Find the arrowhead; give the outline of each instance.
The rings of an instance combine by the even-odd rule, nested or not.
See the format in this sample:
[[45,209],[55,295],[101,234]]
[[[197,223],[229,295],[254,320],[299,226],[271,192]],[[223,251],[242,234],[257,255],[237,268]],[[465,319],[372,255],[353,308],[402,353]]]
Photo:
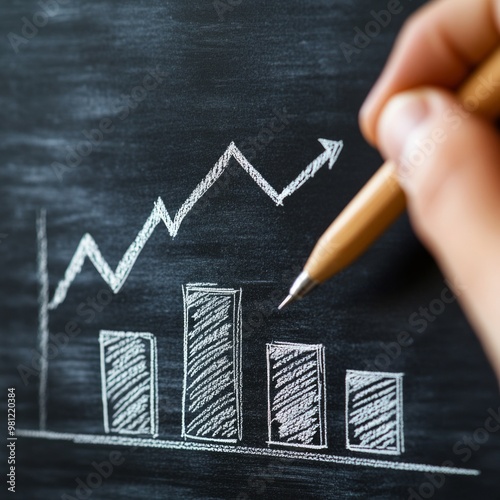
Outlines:
[[329,168],[330,170],[337,159],[342,149],[343,145],[343,141],[334,141],[326,139],[320,138],[317,140],[321,143],[328,155],[329,163]]

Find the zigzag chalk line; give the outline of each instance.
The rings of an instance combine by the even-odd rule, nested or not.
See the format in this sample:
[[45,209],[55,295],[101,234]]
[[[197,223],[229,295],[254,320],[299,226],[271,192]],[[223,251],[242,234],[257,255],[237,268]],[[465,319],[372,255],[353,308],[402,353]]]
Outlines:
[[49,309],[56,309],[65,299],[69,288],[76,277],[81,271],[86,258],[90,260],[103,279],[115,294],[121,289],[143,248],[158,224],[163,221],[172,239],[176,236],[184,219],[196,203],[210,188],[228,167],[231,157],[235,159],[257,184],[273,201],[277,206],[283,204],[283,200],[292,194],[317,173],[327,162],[330,170],[335,163],[343,147],[343,142],[324,139],[318,139],[325,150],[314,160],[289,184],[279,194],[250,163],[232,141],[228,147],[213,167],[178,210],[173,220],[167,210],[161,197],[156,200],[153,210],[133,242],[125,253],[114,271],[110,267],[102,255],[93,237],[87,232],[82,238],[67,268],[63,279],[59,282],[52,299],[48,305]]

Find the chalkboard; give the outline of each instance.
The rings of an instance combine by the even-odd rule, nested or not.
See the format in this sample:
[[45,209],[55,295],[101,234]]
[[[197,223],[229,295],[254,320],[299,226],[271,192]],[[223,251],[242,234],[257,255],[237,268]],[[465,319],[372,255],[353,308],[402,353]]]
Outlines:
[[302,301],[279,313],[277,308],[318,237],[381,163],[380,155],[363,141],[357,126],[357,111],[384,64],[399,28],[421,2],[405,0],[191,0],[99,0],[18,0],[1,6],[0,100],[1,120],[0,225],[2,360],[2,411],[6,443],[0,456],[6,499],[12,487],[22,499],[377,498],[499,498],[500,403],[496,378],[450,287],[403,217],[356,263]]

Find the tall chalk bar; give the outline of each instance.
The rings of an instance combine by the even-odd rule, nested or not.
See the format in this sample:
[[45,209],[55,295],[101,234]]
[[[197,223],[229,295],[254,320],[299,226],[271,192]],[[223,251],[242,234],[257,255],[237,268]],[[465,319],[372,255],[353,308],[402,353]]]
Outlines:
[[235,443],[242,439],[242,425],[241,390],[242,386],[241,363],[241,289],[220,288],[211,284],[188,284],[183,287],[184,309],[184,371],[182,437],[213,442]]
[[301,448],[327,448],[326,398],[324,348],[322,344],[312,345],[293,343],[275,342],[267,345],[268,391],[268,443],[273,444]]
[[101,388],[103,408],[104,429],[106,433],[150,435],[157,438],[158,432],[158,424],[157,355],[156,338],[151,333],[137,332],[126,332],[102,330],[99,335],[101,370]]

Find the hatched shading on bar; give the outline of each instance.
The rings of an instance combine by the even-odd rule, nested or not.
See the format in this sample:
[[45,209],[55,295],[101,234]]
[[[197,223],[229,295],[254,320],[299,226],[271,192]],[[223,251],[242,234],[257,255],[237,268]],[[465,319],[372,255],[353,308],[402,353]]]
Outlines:
[[324,359],[324,346],[292,343],[276,342],[267,345],[268,389],[268,427],[269,443],[304,448],[326,448],[327,444],[326,433],[326,393]]
[[156,338],[149,333],[106,331],[101,331],[99,336],[101,363],[101,378],[104,425],[105,433],[132,434],[146,434],[156,437],[158,433],[157,388],[157,369]]
[[188,284],[183,287],[184,305],[184,379],[182,437],[210,441],[235,443],[242,437],[241,392],[241,290],[221,288],[205,284]]
[[348,370],[346,376],[346,447],[351,450],[372,453],[399,455],[404,451],[403,426],[402,373],[391,373]]

